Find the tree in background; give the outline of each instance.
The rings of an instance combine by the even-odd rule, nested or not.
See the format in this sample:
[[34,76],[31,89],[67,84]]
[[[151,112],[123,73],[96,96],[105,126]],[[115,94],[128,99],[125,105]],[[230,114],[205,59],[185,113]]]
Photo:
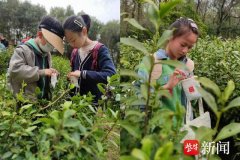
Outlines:
[[[132,35],[136,36],[139,40],[145,39],[146,40],[150,38],[154,32],[154,27],[149,18],[146,17],[147,13],[147,8],[149,7],[149,3],[146,2],[148,1],[140,0],[132,0],[125,3],[124,4],[125,0],[121,4],[121,14],[122,12],[121,21],[121,36],[127,36]],[[195,2],[192,0],[186,0],[184,4],[180,4],[172,11],[166,16],[162,18],[161,22],[158,22],[160,26],[159,28],[161,32],[169,27],[169,25],[173,22],[178,18],[183,17],[187,17],[193,19],[198,25],[201,31],[201,36],[205,36],[207,31],[207,26],[202,22],[201,18],[198,14],[195,9]],[[151,28],[150,33],[148,32],[141,32],[131,25],[127,22],[129,18],[133,18],[139,22],[143,27],[147,28]],[[161,9],[161,3],[164,5],[165,1],[156,0],[155,3],[159,5]]]
[[47,13],[44,7],[37,5],[33,5],[27,1],[24,2],[19,4],[19,7],[17,8],[15,18],[16,28],[20,30],[23,37],[17,37],[20,38],[24,38],[27,36],[32,36],[36,35],[37,31],[37,27],[42,17],[47,14]]
[[[214,6],[216,7],[217,11],[217,19],[216,23],[217,23],[216,33],[218,36],[222,32],[224,32],[224,30],[222,31],[224,25],[225,26],[231,26],[231,18],[236,18],[240,19],[239,12],[240,14],[240,9],[239,9],[235,7],[239,7],[240,1],[238,0],[217,0],[219,1],[214,0]],[[239,30],[239,26],[235,26],[234,24],[234,27],[237,27]],[[226,22],[230,22],[230,25],[228,24]],[[238,21],[239,23],[239,20]]]
[[[0,0],[0,13],[2,21],[0,23],[0,32],[3,33],[6,38],[13,41],[12,43],[27,37],[28,36],[35,36],[37,32],[37,28],[38,24],[42,17],[48,14],[44,6],[31,4],[30,2],[26,1],[22,2],[18,0]],[[89,37],[94,40],[99,40],[103,43],[107,45],[110,50],[112,54],[112,57],[116,65],[119,53],[120,28],[120,23],[117,21],[112,21],[106,24],[103,23],[96,18],[90,15],[91,19],[91,27],[89,33]],[[75,15],[74,10],[69,4],[66,8],[60,7],[51,7],[49,15],[58,18],[62,23],[68,16]],[[68,45],[66,48],[66,56],[69,57],[71,53],[72,48]],[[83,10],[76,14],[78,15],[85,14]]]
[[34,5],[26,1],[24,2],[20,2],[17,0],[9,0],[5,1],[1,0],[0,3],[0,13],[2,21],[1,21],[0,25],[0,29],[1,31],[5,36],[8,40],[13,40],[17,38],[19,39],[29,35],[31,36],[36,34],[37,30],[37,26],[41,18],[47,13],[44,7],[38,5]]
[[119,50],[120,32],[120,24],[119,22],[114,20],[109,22],[103,27],[102,28],[101,33],[100,31],[101,36],[101,40],[100,41],[104,43],[110,50],[111,55],[113,59],[115,65],[117,65],[117,63],[119,59],[119,54],[117,54],[121,51]]
[[[171,12],[168,16],[163,19],[160,24],[162,29],[166,29],[167,25],[172,22],[177,18],[181,17],[188,17],[194,19],[198,25],[201,31],[201,36],[205,37],[204,36],[208,34],[226,37],[226,38],[230,37],[234,37],[240,34],[240,0],[185,0],[185,3],[177,6],[175,10]],[[133,27],[126,22],[125,18],[133,18],[139,22],[143,27],[149,28],[151,24],[148,18],[145,17],[146,13],[146,9],[149,5],[143,0],[121,0],[121,14],[122,12],[121,21],[121,32],[122,36],[130,35],[134,35],[138,37],[138,39],[146,39],[151,36],[146,33],[142,34]],[[160,4],[166,2],[166,0],[155,0],[155,4]]]
[[50,10],[50,15],[54,17],[55,17],[62,22],[66,19],[66,17],[70,16],[75,14],[73,9],[69,4],[65,10],[63,7],[52,7]]

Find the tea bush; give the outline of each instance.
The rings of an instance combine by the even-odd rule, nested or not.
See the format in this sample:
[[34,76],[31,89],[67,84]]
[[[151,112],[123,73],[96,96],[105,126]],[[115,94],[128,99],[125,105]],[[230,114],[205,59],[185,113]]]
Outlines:
[[[223,91],[229,80],[232,80],[235,84],[235,89],[232,95],[229,100],[233,99],[240,95],[240,74],[239,70],[240,64],[240,38],[232,39],[223,39],[220,37],[207,37],[203,39],[199,39],[196,45],[192,50],[190,56],[193,60],[195,64],[195,69],[194,74],[200,77],[206,77],[210,79],[216,83],[220,88]],[[238,108],[234,108],[223,114],[223,119],[220,126],[224,126],[232,121],[240,122],[239,116],[240,112]]]
[[[183,155],[183,146],[180,141],[186,133],[179,130],[183,124],[183,118],[185,114],[185,108],[179,104],[176,104],[176,111],[171,111],[166,107],[161,106],[161,97],[166,97],[170,96],[168,91],[165,90],[151,81],[151,75],[154,64],[153,52],[156,52],[158,48],[161,48],[171,35],[171,31],[164,31],[161,38],[159,32],[159,25],[163,17],[177,4],[181,2],[176,0],[160,4],[149,1],[148,16],[150,20],[155,26],[155,33],[151,39],[146,42],[140,42],[134,37],[124,37],[120,39],[123,44],[135,48],[131,49],[127,47],[123,49],[121,54],[127,57],[122,65],[132,70],[121,70],[121,75],[131,77],[127,82],[121,85],[123,93],[121,104],[121,114],[122,118],[121,125],[121,160],[154,159],[154,160],[167,159],[193,159],[194,157]],[[212,43],[207,37],[201,46],[201,38],[200,41],[200,47],[197,45],[190,54],[192,58],[196,63],[195,67],[196,71],[195,74],[199,76],[205,76],[209,78],[200,77],[199,80],[203,87],[199,89],[203,97],[205,103],[212,112],[215,119],[212,123],[212,128],[203,127],[191,127],[196,134],[196,138],[200,143],[200,151],[204,141],[216,144],[219,141],[223,141],[240,133],[239,124],[234,119],[224,124],[220,122],[229,111],[234,109],[239,110],[240,102],[240,97],[237,97],[239,89],[235,84],[239,81],[234,81],[230,79],[223,79],[219,81],[223,84],[218,83],[216,84],[209,79],[213,70],[211,67],[220,62],[225,63],[227,58],[223,51],[236,52],[234,47],[229,44],[226,45],[224,41],[217,41],[218,43]],[[143,56],[141,65],[147,72],[146,78],[139,77],[136,73],[134,65],[137,63],[132,62],[129,56],[137,53],[137,62],[142,55],[137,52],[142,52]],[[199,154],[200,159],[221,159],[215,149],[209,148],[213,151],[206,154]],[[166,60],[158,62],[161,64],[167,64],[177,68],[185,67],[177,61]],[[234,158],[238,153],[237,147],[231,141],[228,158]],[[149,29],[143,27],[133,19],[127,19],[128,22],[142,32]],[[229,62],[229,66],[225,65],[226,70],[223,70],[221,76],[229,73],[231,66]],[[210,54],[215,51],[219,55],[213,54],[213,57],[206,54],[201,55],[201,51]],[[220,66],[213,71],[222,71]],[[142,83],[137,84],[132,82],[132,79]],[[204,49],[208,48],[210,53]],[[218,49],[218,45],[223,46]],[[218,76],[213,78],[223,78]],[[207,64],[202,66],[203,62]],[[215,55],[218,59],[214,59]]]
[[[23,97],[20,93],[19,96],[24,104],[20,109],[16,110],[16,101],[11,92],[6,89],[6,69],[0,77],[0,155],[1,159],[12,159],[23,160],[27,159],[36,160],[66,159],[66,160],[75,159],[84,159],[82,160],[97,159],[101,160],[110,159],[119,159],[120,146],[119,123],[119,98],[117,98],[119,93],[119,76],[117,75],[108,78],[108,84],[102,84],[101,90],[105,97],[99,103],[98,107],[92,105],[93,96],[90,94],[82,96],[78,95],[72,97],[68,94],[71,87],[65,77],[70,70],[69,60],[61,56],[52,56],[53,65],[59,72],[58,83],[54,89],[52,101],[32,101]],[[7,66],[7,59],[2,66]],[[109,92],[112,96],[107,96]],[[5,52],[7,55],[12,53]]]
[[191,50],[190,55],[190,56],[193,60],[195,64],[195,74],[202,77],[202,76],[207,77],[215,82],[220,86],[220,89],[224,89],[224,87],[227,84],[228,80],[232,80],[235,82],[236,86],[236,90],[233,95],[233,97],[235,97],[240,94],[240,73],[238,68],[240,67],[240,40],[239,38],[233,39],[221,39],[221,37],[217,38],[218,37],[207,37],[203,39],[199,39],[195,47]]
[[11,48],[8,48],[7,50],[0,52],[0,74],[2,74],[6,72],[8,67],[11,56],[13,53],[13,48],[9,47]]

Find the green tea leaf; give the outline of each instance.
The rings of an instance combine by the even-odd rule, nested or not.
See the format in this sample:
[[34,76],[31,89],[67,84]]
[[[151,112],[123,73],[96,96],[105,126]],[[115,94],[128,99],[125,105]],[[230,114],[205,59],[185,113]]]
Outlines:
[[134,18],[124,18],[124,21],[126,21],[130,23],[131,25],[140,30],[147,30],[139,24]]
[[92,105],[88,105],[89,109],[94,113],[96,113],[96,111],[93,107]]
[[218,97],[222,96],[221,95],[221,91],[219,87],[218,87],[216,83],[215,83],[209,79],[204,77],[201,77],[198,79],[201,84],[205,87],[213,91],[214,94]]
[[133,77],[137,79],[139,78],[139,75],[134,71],[123,69],[120,70],[120,75],[123,76],[129,76]]
[[37,117],[43,117],[47,115],[44,114],[37,114],[33,116]]
[[214,139],[211,138],[215,135],[215,131],[213,129],[205,127],[206,126],[202,126],[198,128],[196,129],[198,130],[194,130],[194,131],[196,135],[196,139],[200,141],[201,142],[206,141],[210,142]]
[[149,158],[146,153],[139,149],[136,149],[136,148],[132,150],[131,155],[140,160],[149,160]]
[[65,111],[64,114],[64,119],[67,119],[72,116],[76,114],[76,111],[71,109],[69,109]]
[[65,101],[63,105],[64,110],[65,109],[69,109],[72,104],[72,101]]
[[160,48],[164,47],[167,41],[172,37],[173,31],[174,30],[165,30],[160,38],[158,42],[158,47]]
[[100,92],[104,94],[105,93],[105,89],[104,88],[105,84],[101,83],[98,83],[97,86]]
[[224,105],[228,100],[232,94],[235,88],[235,85],[233,81],[231,80],[229,81],[228,82],[226,89],[225,87],[222,97]]
[[135,126],[130,124],[126,122],[121,122],[120,124],[122,128],[126,129],[129,133],[130,134],[136,138],[140,138],[141,137],[141,133],[139,127],[138,129],[136,124]]
[[154,146],[152,145],[154,145],[154,141],[149,137],[144,137],[146,138],[142,139],[141,144],[142,142],[142,148],[141,148],[147,155],[149,158],[151,156],[151,152],[152,152]]
[[132,156],[122,156],[121,155],[120,160],[140,160]]
[[144,56],[142,62],[143,65],[140,66],[143,67],[146,69],[148,73],[150,73],[152,66],[153,68],[154,62],[154,57],[151,55],[147,55],[149,56]]
[[73,141],[76,145],[77,148],[81,147],[80,146],[80,136],[78,132],[74,132],[71,136],[73,140]]
[[225,112],[230,109],[236,107],[240,107],[240,97],[238,97],[234,99],[226,106],[228,107],[224,108],[223,109],[224,113]]
[[239,132],[240,134],[240,123],[231,123],[223,127],[219,133],[214,141],[216,141],[216,142],[227,138],[238,134]]
[[161,160],[165,159],[167,159],[165,160],[170,159],[170,157],[173,151],[173,143],[171,142],[169,142],[165,144],[161,147],[159,148],[158,149],[154,157],[154,160]]
[[116,120],[118,117],[118,111],[114,112],[111,108],[108,108],[108,109],[111,113]]
[[159,12],[158,6],[156,4],[148,0],[148,2],[150,2],[152,3],[148,3],[150,4],[147,11],[148,11],[148,15],[150,20],[154,25],[155,26],[155,30],[158,31],[160,23]]
[[96,142],[97,146],[99,152],[102,153],[103,149],[103,147],[101,143],[100,142]]
[[141,84],[140,88],[142,96],[145,98],[146,101],[148,97],[148,88],[147,84]]
[[82,146],[82,148],[84,148],[88,153],[92,154],[93,151],[92,151],[90,147],[86,146]]
[[11,114],[11,113],[6,111],[2,111],[1,114],[4,116],[10,116]]
[[58,122],[59,120],[59,111],[56,110],[52,111],[49,115],[50,117],[54,119],[55,122]]
[[49,118],[39,118],[38,121],[45,123],[49,125],[54,125],[54,120]]
[[5,153],[4,153],[2,157],[1,156],[2,159],[6,159],[10,157],[12,154],[13,153],[9,151]]
[[125,115],[126,114],[125,116],[126,118],[130,116],[136,116],[140,118],[143,118],[144,116],[144,112],[133,110],[128,110],[130,111],[126,111]]
[[83,116],[88,123],[92,126],[93,125],[92,120],[87,117],[85,113],[82,113]]
[[20,108],[19,114],[20,112],[20,115],[23,111],[28,109],[34,105],[32,104],[28,104],[23,106]]
[[30,127],[29,127],[24,131],[29,132],[30,132],[37,128],[37,126],[32,126]]
[[217,155],[213,154],[213,156],[211,153],[209,159],[212,160],[222,160],[222,158],[221,158]]
[[136,100],[132,101],[130,105],[135,106],[146,105],[146,101],[142,99],[138,99],[140,100]]
[[202,88],[198,87],[198,91],[200,92],[203,97],[204,101],[205,100],[207,104],[215,114],[217,117],[218,115],[218,111],[216,102],[213,96],[209,93],[203,89]]
[[75,87],[75,85],[71,83],[69,86],[69,89],[74,89]]
[[131,38],[122,38],[121,37],[120,42],[126,45],[131,46],[147,55],[148,55],[148,51],[147,50],[142,43],[135,39]]
[[186,65],[179,61],[173,60],[161,60],[157,63],[155,64],[164,64],[175,67],[176,68],[186,70],[188,69]]
[[73,128],[78,126],[80,123],[80,121],[76,119],[66,119],[63,124],[64,127],[73,127]]
[[161,19],[165,16],[170,12],[171,12],[172,9],[176,6],[182,2],[182,0],[171,0],[173,1],[169,1],[164,3],[160,3],[159,18],[161,18]]
[[120,146],[113,140],[109,139],[108,141],[114,145],[114,146],[118,148]]
[[48,128],[43,131],[43,132],[48,134],[52,136],[55,136],[56,134],[55,130],[52,128]]
[[80,122],[79,127],[80,131],[84,134],[88,131],[87,130]]

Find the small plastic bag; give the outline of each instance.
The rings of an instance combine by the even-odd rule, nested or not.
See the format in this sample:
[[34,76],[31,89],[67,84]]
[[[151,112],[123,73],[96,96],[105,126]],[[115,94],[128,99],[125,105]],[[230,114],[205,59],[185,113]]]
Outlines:
[[54,72],[51,76],[51,84],[54,89],[55,87],[57,82],[58,82],[57,78],[57,74],[55,73]]
[[189,101],[198,99],[202,97],[202,95],[198,92],[197,88],[201,86],[200,85],[194,78],[195,77],[191,77],[181,81],[183,89],[187,98]]
[[70,76],[70,82],[72,85],[73,83],[75,87],[79,88],[78,79],[78,78],[74,76]]

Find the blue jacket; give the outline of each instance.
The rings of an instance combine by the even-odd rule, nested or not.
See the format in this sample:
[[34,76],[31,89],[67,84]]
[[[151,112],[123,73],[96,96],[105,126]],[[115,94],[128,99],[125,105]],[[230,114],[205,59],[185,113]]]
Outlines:
[[77,54],[75,59],[73,61],[72,67],[72,71],[80,70],[81,71],[81,75],[79,79],[80,93],[82,95],[86,94],[91,91],[91,94],[95,95],[94,102],[98,102],[97,101],[101,96],[102,95],[97,86],[98,83],[107,83],[107,79],[108,75],[110,77],[116,73],[115,67],[109,53],[109,51],[107,47],[103,45],[99,49],[97,63],[98,65],[96,71],[91,68],[93,60],[93,58],[92,53],[88,54],[86,58],[85,58],[82,63],[79,54]]

